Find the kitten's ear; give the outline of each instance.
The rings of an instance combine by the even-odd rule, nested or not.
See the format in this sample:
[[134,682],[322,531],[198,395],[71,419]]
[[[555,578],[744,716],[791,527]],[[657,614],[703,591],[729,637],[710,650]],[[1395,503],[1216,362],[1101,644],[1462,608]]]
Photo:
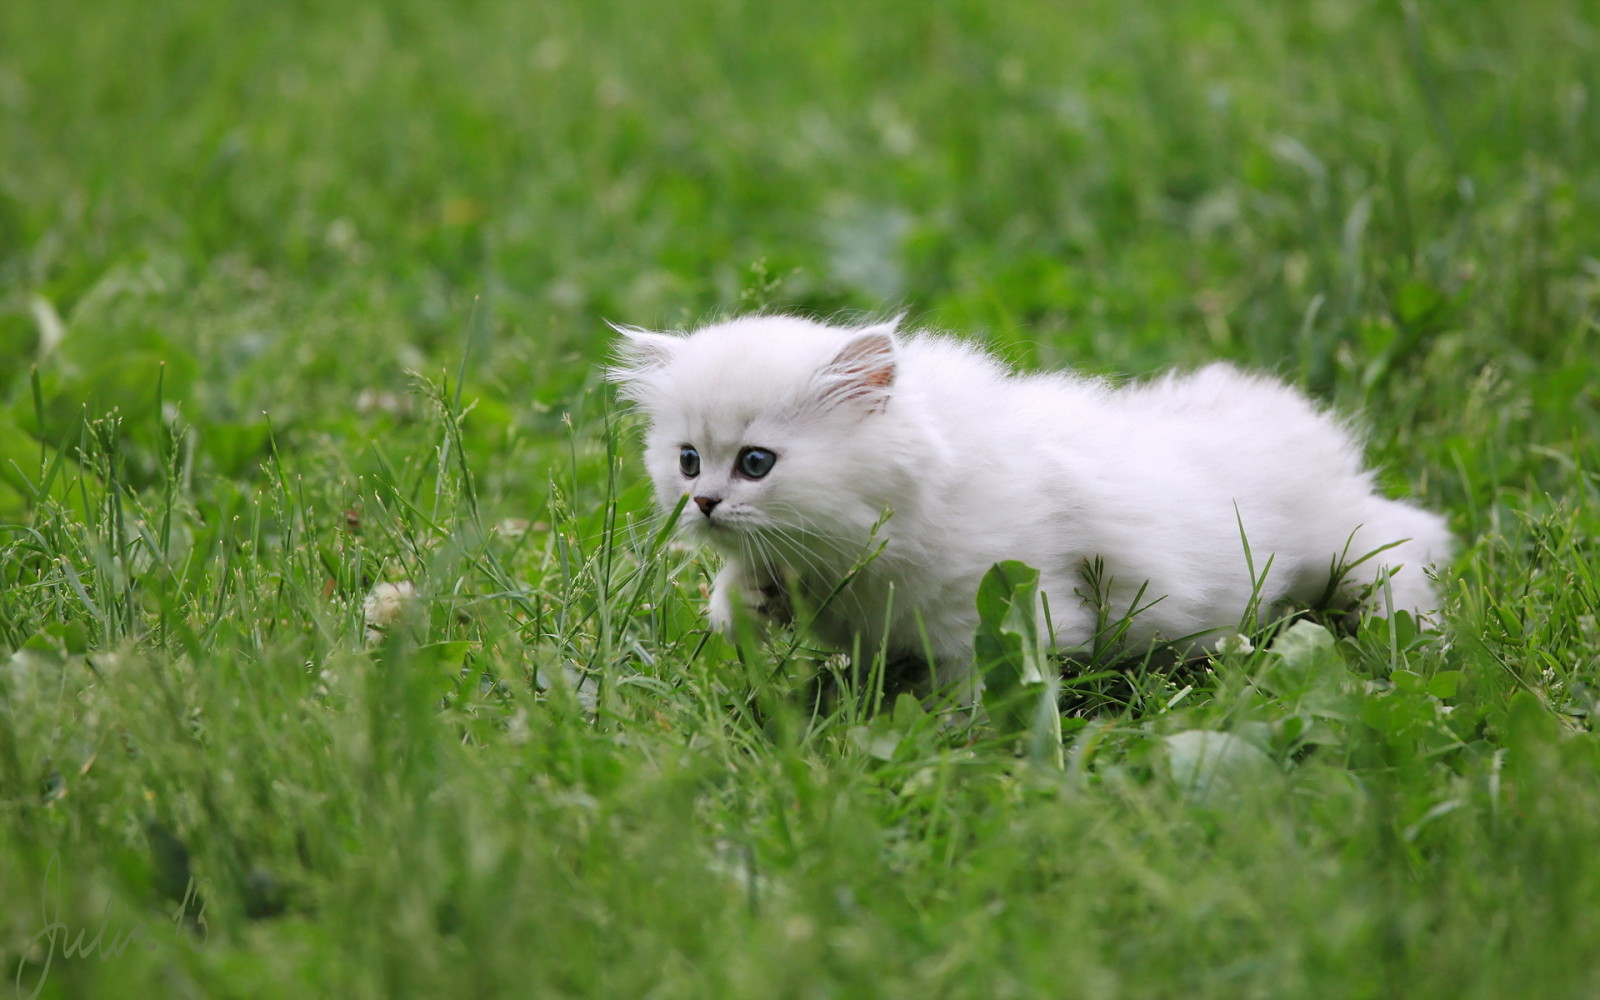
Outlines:
[[858,400],[865,402],[872,411],[882,410],[888,401],[896,373],[897,362],[895,332],[898,319],[853,331],[852,337],[823,370],[824,397],[831,402]]
[[622,336],[615,346],[615,363],[607,369],[606,376],[609,381],[625,384],[635,382],[668,364],[676,354],[681,339],[670,335],[648,331],[641,328],[619,325],[608,321],[608,325]]

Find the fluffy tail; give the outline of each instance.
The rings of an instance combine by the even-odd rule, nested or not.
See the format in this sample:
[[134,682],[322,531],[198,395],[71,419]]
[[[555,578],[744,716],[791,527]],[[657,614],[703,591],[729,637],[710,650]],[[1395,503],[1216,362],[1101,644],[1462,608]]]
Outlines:
[[1353,561],[1382,548],[1351,571],[1344,583],[1349,590],[1367,594],[1366,605],[1381,614],[1391,608],[1406,611],[1435,624],[1440,604],[1436,588],[1426,571],[1449,561],[1455,544],[1442,517],[1404,502],[1375,497],[1369,499],[1361,527],[1351,544],[1347,558]]

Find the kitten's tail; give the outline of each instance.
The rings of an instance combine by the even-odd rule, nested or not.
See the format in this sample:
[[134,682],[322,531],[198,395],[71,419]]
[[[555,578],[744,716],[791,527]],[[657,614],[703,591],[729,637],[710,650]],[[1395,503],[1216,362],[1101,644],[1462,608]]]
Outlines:
[[1377,549],[1384,548],[1352,570],[1348,584],[1371,593],[1366,602],[1371,609],[1381,613],[1390,608],[1409,612],[1435,626],[1441,602],[1429,571],[1447,564],[1456,546],[1443,517],[1401,501],[1373,497],[1368,500],[1362,526],[1350,545],[1351,558],[1358,558]]

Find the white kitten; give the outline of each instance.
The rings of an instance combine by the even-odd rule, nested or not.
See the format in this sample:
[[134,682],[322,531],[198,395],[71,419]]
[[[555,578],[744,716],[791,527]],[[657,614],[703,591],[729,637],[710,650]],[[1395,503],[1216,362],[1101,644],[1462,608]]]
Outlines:
[[1121,388],[1072,374],[1017,375],[974,347],[929,333],[897,335],[893,323],[850,330],[788,316],[753,316],[710,326],[681,337],[626,328],[611,376],[648,417],[646,459],[660,505],[669,511],[688,493],[682,527],[725,557],[711,596],[711,623],[727,632],[741,611],[783,619],[792,607],[814,611],[813,630],[830,643],[898,656],[932,652],[939,681],[972,698],[976,588],[996,561],[1018,559],[1039,569],[1058,647],[1092,643],[1098,620],[1084,567],[1097,559],[1113,622],[1139,603],[1123,641],[1135,646],[1165,639],[1198,649],[1239,624],[1255,596],[1263,610],[1282,599],[1304,607],[1329,595],[1331,567],[1390,545],[1341,580],[1334,595],[1384,610],[1386,589],[1394,607],[1427,614],[1439,606],[1424,566],[1447,557],[1453,543],[1441,517],[1376,493],[1353,434],[1291,387],[1220,364]]

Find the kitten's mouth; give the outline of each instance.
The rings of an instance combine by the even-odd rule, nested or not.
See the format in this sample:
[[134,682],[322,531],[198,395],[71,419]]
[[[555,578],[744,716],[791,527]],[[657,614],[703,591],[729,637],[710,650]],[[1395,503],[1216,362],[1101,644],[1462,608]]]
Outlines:
[[736,516],[725,516],[722,511],[717,511],[715,515],[709,518],[703,517],[697,521],[695,528],[703,538],[714,540],[727,540],[743,534],[752,527],[748,519]]
[[712,520],[703,518],[692,529],[690,537],[695,538],[698,544],[705,545],[725,554],[735,554],[742,550],[744,544],[742,540],[743,532],[739,529],[739,525],[719,518]]

